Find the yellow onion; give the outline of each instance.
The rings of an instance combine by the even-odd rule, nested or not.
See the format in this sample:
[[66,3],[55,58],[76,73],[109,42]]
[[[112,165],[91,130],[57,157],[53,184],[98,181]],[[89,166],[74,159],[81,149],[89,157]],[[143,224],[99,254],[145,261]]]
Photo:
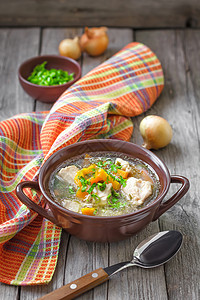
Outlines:
[[140,132],[143,138],[144,142],[142,146],[148,149],[158,149],[164,147],[169,144],[172,138],[173,133],[170,124],[163,118],[159,116],[153,115],[149,115],[142,120],[140,124]]
[[80,58],[81,54],[81,49],[79,43],[79,39],[80,38],[76,37],[73,39],[65,39],[60,42],[59,47],[59,51],[60,55],[68,57],[76,60]]
[[91,28],[85,27],[85,31],[83,35],[81,36],[80,40],[80,44],[82,51],[84,51],[88,53],[89,55],[93,56],[97,56],[102,54],[103,53],[104,53],[108,46],[109,40],[107,33],[107,27],[98,27],[100,28],[95,27]]

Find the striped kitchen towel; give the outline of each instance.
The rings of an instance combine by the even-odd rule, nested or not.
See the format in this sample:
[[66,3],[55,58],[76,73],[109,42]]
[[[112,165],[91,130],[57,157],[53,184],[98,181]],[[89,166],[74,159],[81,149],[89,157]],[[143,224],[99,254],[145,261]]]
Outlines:
[[[37,215],[20,202],[15,193],[16,185],[23,180],[37,180],[41,164],[56,151],[67,145],[80,141],[93,138],[113,138],[128,141],[132,135],[133,126],[130,117],[138,115],[149,109],[160,94],[163,88],[164,82],[163,74],[161,65],[155,54],[147,47],[140,43],[130,43],[115,55],[90,72],[67,90],[54,105],[50,112],[43,112],[18,115],[0,123],[0,140],[1,170],[0,179],[1,183],[0,198],[0,281],[8,284],[19,285],[30,285],[48,283],[53,275],[57,260],[61,233],[61,229],[56,226],[49,221]],[[38,203],[44,204],[41,194],[29,189],[28,196]]]

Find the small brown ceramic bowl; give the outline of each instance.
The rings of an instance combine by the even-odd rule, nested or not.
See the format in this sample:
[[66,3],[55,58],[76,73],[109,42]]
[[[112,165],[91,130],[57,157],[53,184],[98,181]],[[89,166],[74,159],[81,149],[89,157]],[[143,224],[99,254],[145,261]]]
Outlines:
[[[33,98],[40,101],[45,102],[51,103],[56,101],[63,92],[74,83],[81,77],[81,68],[79,64],[75,60],[63,56],[53,55],[42,55],[44,56],[39,56],[31,58],[26,61],[19,67],[18,74],[19,80],[21,85],[26,92]],[[33,71],[34,67],[44,62],[47,61],[46,68],[51,70],[51,68],[60,69],[68,72],[69,74],[74,73],[74,80],[70,81],[65,84],[52,86],[42,86],[31,83],[27,79]]]
[[[98,242],[109,242],[118,241],[129,237],[146,227],[151,222],[156,220],[166,211],[182,198],[189,189],[189,183],[188,179],[182,176],[174,175],[170,175],[166,165],[152,152],[132,143],[116,140],[107,140],[93,140],[76,143],[59,150],[48,159],[41,168],[38,182],[26,181],[19,183],[16,189],[16,193],[20,200],[31,209],[64,229],[71,234],[76,236],[81,239]],[[53,171],[60,165],[67,160],[87,153],[108,152],[116,152],[131,158],[137,158],[143,161],[153,168],[159,178],[160,184],[160,190],[156,199],[151,203],[139,210],[129,214],[110,217],[87,216],[66,209],[56,203],[51,195],[49,188],[50,177]],[[45,199],[47,206],[43,208],[27,197],[23,191],[26,188],[32,188],[36,190],[41,191]],[[163,202],[171,183],[179,183],[181,186],[176,193],[171,196],[167,201]]]

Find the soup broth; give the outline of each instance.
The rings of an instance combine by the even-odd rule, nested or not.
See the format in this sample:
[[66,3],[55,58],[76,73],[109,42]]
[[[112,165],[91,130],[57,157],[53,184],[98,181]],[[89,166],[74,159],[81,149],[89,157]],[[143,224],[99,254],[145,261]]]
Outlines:
[[53,173],[50,180],[49,186],[51,194],[55,201],[65,208],[81,214],[95,216],[113,216],[131,213],[147,205],[157,197],[160,187],[158,177],[152,168],[139,159],[134,159],[119,153],[104,153],[88,154],[72,160],[68,160],[57,169]]

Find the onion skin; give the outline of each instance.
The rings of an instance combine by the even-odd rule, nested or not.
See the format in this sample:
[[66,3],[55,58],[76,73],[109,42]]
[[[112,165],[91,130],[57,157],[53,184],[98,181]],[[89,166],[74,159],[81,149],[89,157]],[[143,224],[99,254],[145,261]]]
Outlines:
[[86,52],[87,53],[91,56],[98,56],[104,53],[107,48],[109,43],[109,39],[107,33],[107,27],[101,27],[99,28],[95,27],[91,28],[85,27],[85,31],[83,35],[81,36],[80,40],[80,44],[81,50]]
[[81,48],[79,44],[79,39],[80,38],[76,37],[73,39],[65,39],[60,42],[59,47],[59,51],[60,55],[68,57],[76,60],[80,58],[81,54]]
[[168,145],[172,139],[173,133],[172,129],[169,123],[163,118],[159,116],[151,115],[149,115],[142,120],[140,124],[140,132],[143,138],[144,142],[142,146],[148,149],[153,149],[158,150],[156,149],[162,148]]

